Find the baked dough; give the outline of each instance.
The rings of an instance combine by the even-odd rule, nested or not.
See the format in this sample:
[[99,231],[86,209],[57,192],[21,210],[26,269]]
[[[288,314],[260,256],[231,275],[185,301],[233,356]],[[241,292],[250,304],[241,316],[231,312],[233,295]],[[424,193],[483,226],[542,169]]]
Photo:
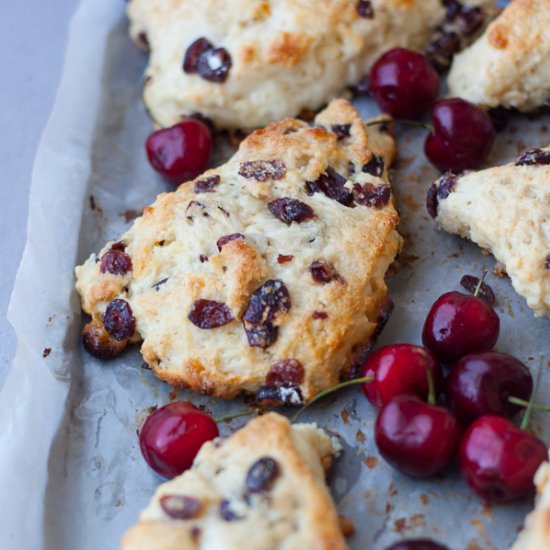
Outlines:
[[[316,118],[314,128],[299,120],[285,119],[253,133],[244,140],[235,156],[222,166],[180,186],[176,192],[161,194],[116,244],[110,243],[75,270],[84,311],[93,317],[95,331],[104,324],[118,341],[142,342],[141,353],[156,375],[171,384],[229,399],[241,393],[256,394],[258,402],[300,404],[345,376],[356,373],[359,357],[372,344],[390,310],[384,277],[402,243],[395,229],[399,219],[393,203],[387,172],[395,153],[394,141],[383,126],[366,127],[355,109],[345,100],[335,100]],[[133,268],[120,273],[121,255]],[[119,259],[105,271],[105,261],[113,255]]]
[[474,44],[455,57],[448,77],[449,95],[463,98],[487,108],[501,106],[526,112],[531,111],[547,102],[550,97],[550,10],[550,0],[512,0],[503,12]]
[[472,240],[484,249],[490,250],[497,260],[503,264],[515,290],[526,299],[528,305],[537,316],[548,315],[550,304],[550,148],[525,153],[517,162],[470,173],[461,177],[446,174],[431,186],[428,197],[428,209],[435,218],[439,228]]
[[[321,8],[318,0],[240,0],[229,3],[221,0],[130,0],[128,7],[131,37],[138,43],[151,49],[143,93],[144,101],[154,120],[162,126],[171,126],[185,117],[197,112],[212,119],[218,128],[253,129],[288,116],[295,116],[305,109],[316,110],[343,92],[347,86],[355,85],[380,55],[391,48],[402,47],[423,51],[452,14],[455,18],[461,4],[454,0],[446,8],[441,0],[323,0]],[[492,6],[495,0],[465,0],[464,6]],[[185,57],[187,73],[183,70]]]
[[309,548],[319,550],[345,550],[347,546],[340,529],[338,516],[324,480],[337,448],[325,432],[313,424],[300,424],[291,426],[287,419],[273,412],[255,419],[228,438],[206,443],[201,449],[191,469],[159,487],[151,502],[141,515],[140,522],[126,533],[122,542],[122,550],[218,550],[222,549],[231,550],[301,550]]
[[541,465],[535,476],[535,484],[537,488],[536,508],[527,516],[524,529],[520,534],[517,540],[510,550],[548,550],[550,547],[550,463],[547,462]]

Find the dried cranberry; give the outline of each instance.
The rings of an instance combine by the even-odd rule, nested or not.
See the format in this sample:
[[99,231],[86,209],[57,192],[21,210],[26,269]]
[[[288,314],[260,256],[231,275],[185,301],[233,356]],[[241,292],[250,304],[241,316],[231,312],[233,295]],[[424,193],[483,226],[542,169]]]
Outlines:
[[430,62],[437,70],[442,71],[449,67],[453,57],[461,48],[461,41],[459,36],[456,32],[451,31],[447,32],[442,32],[430,42],[426,49],[426,56]]
[[205,193],[214,192],[214,188],[219,184],[220,180],[220,176],[217,175],[201,179],[195,182],[194,189],[195,193]]
[[460,2],[456,0],[441,0],[446,9],[446,17],[448,21],[454,20],[457,15],[461,12],[462,6]]
[[194,301],[190,312],[188,315],[189,320],[196,326],[202,329],[211,329],[226,325],[233,320],[233,316],[229,307],[225,303],[202,299]]
[[196,73],[199,59],[207,51],[213,49],[214,46],[206,38],[202,37],[193,42],[188,48],[185,53],[183,67],[184,72],[189,73]]
[[541,165],[550,165],[550,151],[546,151],[539,149],[533,149],[526,152],[520,156],[516,163],[516,166]]
[[267,204],[270,211],[276,218],[289,225],[293,222],[299,223],[313,219],[315,216],[314,210],[308,205],[298,200],[287,197],[283,197],[272,201]]
[[220,504],[219,509],[220,516],[226,521],[229,522],[235,521],[243,519],[242,517],[237,514],[232,510],[230,501],[227,499],[223,499]]
[[204,254],[200,254],[199,257],[199,261],[202,263],[208,262],[209,260],[208,256]]
[[321,319],[326,319],[328,318],[328,314],[326,312],[320,311],[314,311],[312,314],[312,318],[316,320]]
[[118,250],[125,251],[126,247],[126,246],[124,243],[120,242],[116,242],[111,245],[111,250]]
[[374,11],[370,0],[358,0],[356,5],[356,9],[359,15],[364,18],[370,18],[370,19],[374,18]]
[[249,493],[260,493],[268,491],[272,488],[275,482],[280,475],[280,468],[276,460],[270,457],[262,457],[253,464],[249,469],[246,478],[245,484]]
[[262,386],[258,391],[255,397],[255,402],[257,406],[262,407],[295,406],[303,405],[304,402],[302,393],[299,387],[282,387]]
[[228,78],[232,63],[231,55],[223,48],[216,48],[205,38],[199,38],[188,47],[185,54],[183,66],[183,71],[190,74],[197,73],[203,78],[208,81],[222,83]]
[[149,46],[150,46],[148,38],[146,32],[142,31],[137,36],[137,42],[138,40],[140,46],[145,50],[149,50]]
[[297,359],[285,359],[276,363],[271,367],[266,376],[265,383],[267,386],[274,387],[292,387],[299,386],[304,381],[304,367]]
[[114,275],[124,275],[133,269],[132,261],[129,255],[119,249],[111,249],[102,256],[100,264],[100,272],[104,273],[108,272]]
[[292,255],[285,255],[279,254],[277,258],[277,262],[280,264],[282,264],[290,262],[295,257]]
[[482,282],[480,286],[479,284],[480,280],[479,278],[471,275],[464,275],[460,281],[460,285],[467,290],[473,294],[474,294],[478,286],[479,285],[479,288],[477,296],[483,300],[490,305],[494,304],[495,300],[495,295],[491,287],[486,283]]
[[280,160],[275,159],[271,160],[265,160],[249,161],[241,163],[238,174],[248,179],[254,179],[257,181],[263,182],[271,180],[281,180],[286,174],[286,166]]
[[336,135],[338,140],[344,139],[350,137],[350,134],[351,124],[333,124],[335,125],[331,125],[331,131]]
[[546,270],[550,270],[550,254],[545,257],[545,261],[544,266]]
[[224,245],[231,241],[238,240],[243,240],[245,239],[244,235],[243,235],[239,233],[234,233],[232,234],[227,235],[220,237],[217,241],[217,247],[219,251],[221,251]]
[[355,203],[369,207],[380,208],[388,204],[391,196],[391,190],[389,185],[382,184],[377,186],[369,182],[362,185],[355,183],[353,187],[353,194]]
[[344,280],[342,276],[338,272],[332,264],[324,260],[316,260],[310,265],[309,269],[312,277],[314,281],[318,283],[325,284],[329,283],[333,281],[338,281],[343,282]]
[[82,330],[82,336],[84,348],[93,356],[103,360],[111,359],[120,355],[125,349],[127,345],[127,340],[120,341],[116,340],[108,334],[104,327],[98,322],[92,321],[84,326]]
[[426,204],[428,212],[432,218],[437,218],[437,211],[440,199],[446,199],[455,187],[457,181],[455,175],[451,172],[447,172],[440,177],[439,179],[432,183],[428,191]]
[[470,8],[463,8],[459,14],[458,19],[461,25],[462,31],[465,36],[471,36],[477,32],[482,26],[484,22],[485,18],[483,11],[479,8],[475,7]]
[[376,177],[381,177],[384,171],[385,163],[383,157],[372,153],[370,160],[363,166],[362,171]]
[[159,503],[164,512],[170,517],[174,519],[190,519],[196,517],[201,507],[201,503],[197,498],[183,495],[163,495],[160,499]]
[[243,316],[243,323],[250,346],[255,347],[267,348],[276,340],[278,332],[278,327],[272,324],[278,314],[282,312],[288,312],[291,307],[291,302],[287,287],[281,280],[268,280],[253,293]]
[[105,329],[114,339],[119,341],[126,340],[132,337],[135,331],[136,323],[132,310],[128,302],[122,299],[115,299],[108,304],[103,319]]
[[345,187],[346,179],[338,173],[332,167],[327,167],[325,173],[320,175],[316,181],[312,182],[306,182],[306,190],[311,194],[318,192],[321,192],[329,198],[334,200],[346,206],[351,206],[353,199],[353,193]]

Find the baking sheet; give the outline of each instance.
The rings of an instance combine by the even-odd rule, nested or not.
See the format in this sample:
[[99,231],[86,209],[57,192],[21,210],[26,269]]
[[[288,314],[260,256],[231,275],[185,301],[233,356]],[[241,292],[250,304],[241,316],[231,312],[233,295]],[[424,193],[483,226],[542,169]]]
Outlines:
[[[242,402],[221,402],[184,391],[174,393],[144,368],[137,349],[110,363],[99,362],[80,349],[81,311],[74,287],[73,267],[126,229],[134,216],[168,186],[152,173],[142,148],[151,126],[140,100],[140,82],[147,58],[128,40],[123,1],[83,0],[72,25],[63,78],[56,105],[37,154],[31,191],[28,240],[8,314],[18,337],[18,351],[0,398],[0,506],[1,512],[0,549],[117,549],[121,534],[135,521],[161,479],[149,470],[140,455],[134,423],[142,410],[177,397],[203,404],[218,417],[242,410]],[[411,480],[390,469],[377,455],[372,428],[376,412],[354,387],[311,407],[300,420],[313,420],[338,436],[345,450],[331,474],[330,485],[341,513],[354,521],[358,532],[349,540],[351,549],[381,549],[405,536],[430,536],[445,542],[452,550],[503,549],[510,546],[531,504],[529,499],[504,506],[488,507],[468,491],[454,468],[429,481]],[[407,129],[398,131],[399,153],[393,183],[402,219],[400,230],[407,241],[400,260],[387,277],[396,308],[378,344],[407,341],[420,343],[421,324],[432,302],[443,292],[457,288],[461,276],[492,269],[495,263],[475,246],[448,235],[436,233],[424,207],[426,188],[438,173],[423,160],[423,130]],[[523,300],[512,291],[509,279],[487,277],[497,296],[502,333],[496,348],[518,356],[534,369],[542,357],[549,358],[549,319],[534,319]],[[550,117],[514,119],[506,133],[499,135],[489,164],[509,161],[527,147],[549,144]],[[544,365],[538,394],[540,402],[550,397],[550,370]],[[550,444],[550,426],[535,413],[536,431]],[[364,117],[377,111],[368,99],[357,102]],[[225,435],[246,421],[240,418],[220,427]]]

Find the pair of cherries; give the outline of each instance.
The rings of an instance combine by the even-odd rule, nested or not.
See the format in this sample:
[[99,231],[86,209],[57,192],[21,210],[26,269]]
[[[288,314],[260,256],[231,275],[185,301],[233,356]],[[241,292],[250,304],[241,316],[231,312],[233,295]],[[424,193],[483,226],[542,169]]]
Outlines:
[[[528,368],[517,359],[507,354],[491,351],[499,336],[499,319],[492,307],[480,298],[457,292],[450,292],[441,296],[433,305],[426,319],[422,334],[424,347],[408,344],[389,345],[370,355],[363,366],[362,375],[373,380],[362,385],[368,401],[380,409],[375,426],[375,439],[381,455],[398,470],[415,477],[431,476],[445,468],[458,453],[461,472],[471,489],[488,502],[508,501],[524,495],[533,488],[533,475],[546,456],[546,447],[540,440],[523,429],[517,428],[510,420],[530,398],[533,390],[533,382]],[[436,398],[444,389],[450,408],[436,405]],[[441,363],[453,366],[449,375],[444,381]]]
[[[426,57],[416,52],[401,48],[396,48],[382,55],[373,66],[369,74],[369,92],[383,111],[398,119],[418,119],[432,106],[431,116],[433,125],[425,142],[425,155],[440,170],[458,172],[479,167],[488,157],[495,137],[494,126],[488,114],[476,105],[458,98],[446,99],[436,102],[440,86],[439,76]],[[146,152],[151,166],[169,182],[177,184],[193,179],[202,173],[208,165],[212,148],[212,134],[205,120],[198,117],[184,120],[174,126],[154,131],[146,141]]]

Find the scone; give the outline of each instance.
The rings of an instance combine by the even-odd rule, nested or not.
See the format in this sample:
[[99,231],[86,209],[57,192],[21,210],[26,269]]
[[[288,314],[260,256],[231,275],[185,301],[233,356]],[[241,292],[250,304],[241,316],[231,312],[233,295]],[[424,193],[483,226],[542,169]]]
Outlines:
[[470,239],[483,248],[490,250],[497,260],[503,264],[516,292],[525,298],[529,307],[539,316],[548,314],[550,306],[550,148],[530,151],[522,155],[517,162],[499,166],[457,177],[450,173],[444,175],[429,187],[427,204],[428,210],[441,229]]
[[154,120],[162,126],[171,126],[185,117],[198,112],[212,119],[218,128],[257,128],[284,117],[297,115],[304,109],[317,109],[342,93],[347,86],[355,85],[382,53],[394,47],[405,47],[421,51],[429,45],[432,38],[437,35],[436,51],[456,49],[460,34],[470,36],[483,25],[484,12],[470,7],[494,5],[494,0],[465,0],[462,4],[455,0],[323,0],[322,5],[316,0],[200,0],[130,0],[128,8],[131,37],[140,45],[150,49],[150,60],[146,70],[143,94],[145,103]]
[[180,186],[175,192],[160,195],[119,241],[110,243],[75,270],[84,311],[93,316],[93,323],[84,329],[85,342],[104,326],[114,342],[142,342],[141,353],[156,375],[174,385],[230,399],[240,393],[255,394],[258,402],[299,405],[347,375],[355,374],[360,356],[372,343],[391,310],[383,277],[402,243],[395,228],[398,222],[387,171],[394,155],[394,141],[383,126],[366,127],[355,109],[345,100],[336,100],[316,118],[314,127],[294,119],[283,120],[251,134],[242,142],[237,153],[226,164]]
[[227,439],[217,439],[204,445],[195,459],[193,467],[175,479],[161,485],[149,505],[141,514],[140,522],[125,534],[122,543],[122,550],[221,550],[302,550],[306,549],[327,550],[345,550],[347,546],[340,529],[338,516],[325,483],[325,475],[331,464],[336,447],[325,432],[312,424],[290,425],[287,419],[273,412],[256,418]]
[[537,488],[537,499],[535,509],[527,516],[524,529],[520,534],[517,540],[510,550],[546,550],[550,549],[550,463],[547,462],[541,465],[535,477],[535,484]]
[[512,0],[500,16],[490,25],[485,33],[471,46],[455,57],[448,79],[449,95],[461,97],[485,107],[498,107],[515,108],[521,111],[530,111],[544,104],[550,98],[550,34],[548,30],[550,26],[550,2],[546,0]]

